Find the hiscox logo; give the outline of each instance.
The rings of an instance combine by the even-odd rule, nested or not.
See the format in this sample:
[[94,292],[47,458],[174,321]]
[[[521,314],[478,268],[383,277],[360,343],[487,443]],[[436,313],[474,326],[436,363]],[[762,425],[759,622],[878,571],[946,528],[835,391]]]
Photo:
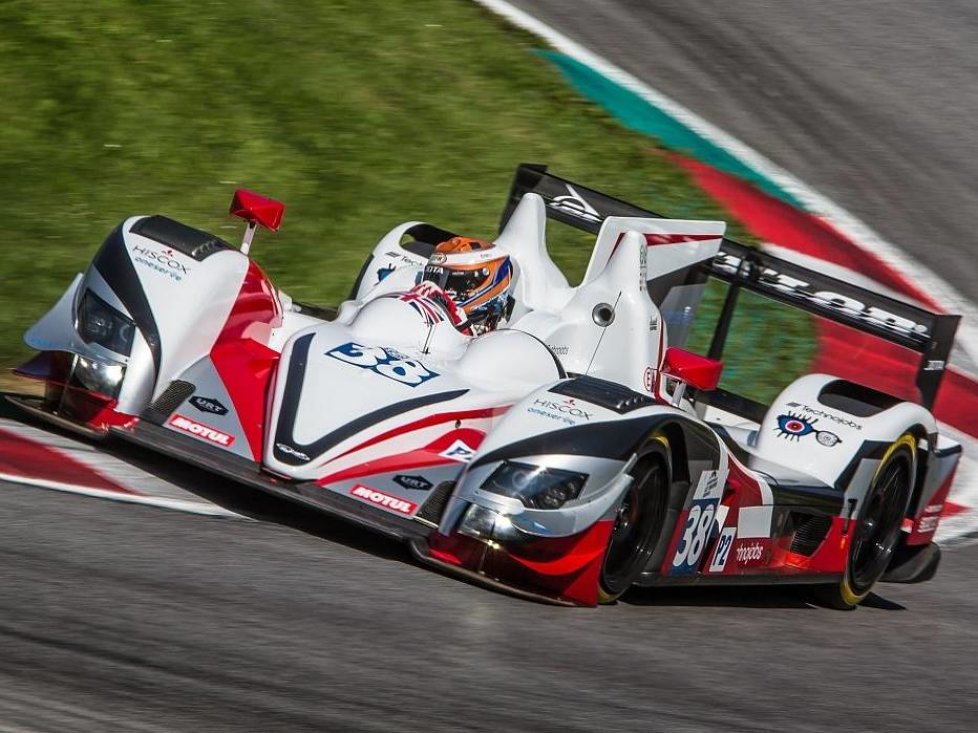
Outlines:
[[572,398],[567,398],[560,402],[551,401],[538,398],[534,400],[534,405],[539,407],[585,420],[590,420],[592,414],[580,408]]
[[177,281],[181,281],[184,275],[189,274],[189,268],[178,261],[174,252],[170,248],[159,251],[152,248],[135,245],[132,249],[133,258],[135,262],[167,275]]

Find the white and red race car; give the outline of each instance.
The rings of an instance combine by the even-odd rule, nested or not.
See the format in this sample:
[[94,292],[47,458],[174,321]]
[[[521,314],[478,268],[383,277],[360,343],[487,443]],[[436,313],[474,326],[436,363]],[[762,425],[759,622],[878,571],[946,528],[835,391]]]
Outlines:
[[[410,543],[419,559],[534,598],[585,605],[612,601],[633,585],[811,583],[829,604],[856,606],[880,578],[908,582],[931,578],[941,555],[932,540],[961,449],[941,434],[930,411],[958,322],[725,240],[723,222],[667,219],[528,165],[519,167],[495,245],[511,257],[515,272],[505,326],[477,335],[461,328],[449,297],[415,285],[436,244],[453,234],[422,222],[406,222],[384,236],[366,262],[348,301],[332,312],[299,304],[275,288],[247,253],[256,227],[279,228],[283,205],[245,191],[237,192],[231,211],[249,221],[242,247],[163,216],[131,216],[110,234],[87,269],[25,337],[40,353],[18,371],[47,383],[44,398],[18,400],[25,410],[90,435],[119,437]],[[906,350],[915,379],[909,400],[826,374],[803,375],[766,406],[718,388],[724,343],[742,289],[806,311]],[[545,234],[548,218],[592,232],[597,238],[581,284],[572,287],[548,255]],[[708,357],[682,349],[709,276],[729,284]]]

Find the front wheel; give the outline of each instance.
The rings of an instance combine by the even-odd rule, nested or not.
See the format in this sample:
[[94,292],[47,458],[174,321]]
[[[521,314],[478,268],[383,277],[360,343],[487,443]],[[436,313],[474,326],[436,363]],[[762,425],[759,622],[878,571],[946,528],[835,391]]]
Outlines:
[[860,509],[854,535],[851,539],[844,577],[838,584],[817,588],[817,598],[826,605],[843,610],[852,609],[868,596],[873,586],[885,572],[891,560],[912,493],[916,441],[911,434],[904,434],[890,446],[880,464]]
[[665,438],[660,437],[652,440],[642,451],[630,472],[633,480],[620,504],[615,518],[615,522],[602,565],[598,588],[598,599],[601,604],[612,603],[633,584],[646,566],[661,534],[667,511],[669,488],[669,458]]

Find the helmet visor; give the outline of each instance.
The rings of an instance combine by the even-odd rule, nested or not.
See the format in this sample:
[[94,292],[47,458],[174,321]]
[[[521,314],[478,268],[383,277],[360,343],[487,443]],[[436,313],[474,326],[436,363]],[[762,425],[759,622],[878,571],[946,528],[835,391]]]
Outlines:
[[438,265],[427,265],[424,271],[423,280],[432,282],[440,288],[453,296],[456,300],[463,301],[483,286],[487,279],[490,272],[488,268],[483,267],[465,270],[456,270]]

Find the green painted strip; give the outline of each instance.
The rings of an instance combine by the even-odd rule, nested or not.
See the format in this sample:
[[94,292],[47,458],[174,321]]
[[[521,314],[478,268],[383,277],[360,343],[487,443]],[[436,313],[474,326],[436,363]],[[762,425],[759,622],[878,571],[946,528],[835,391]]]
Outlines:
[[725,150],[706,140],[672,117],[643,99],[637,94],[619,85],[587,66],[564,54],[551,51],[537,51],[540,55],[555,65],[578,92],[598,104],[629,128],[657,139],[667,148],[685,153],[696,159],[713,167],[752,183],[765,192],[801,210],[805,207],[795,198],[782,188],[758,173]]

